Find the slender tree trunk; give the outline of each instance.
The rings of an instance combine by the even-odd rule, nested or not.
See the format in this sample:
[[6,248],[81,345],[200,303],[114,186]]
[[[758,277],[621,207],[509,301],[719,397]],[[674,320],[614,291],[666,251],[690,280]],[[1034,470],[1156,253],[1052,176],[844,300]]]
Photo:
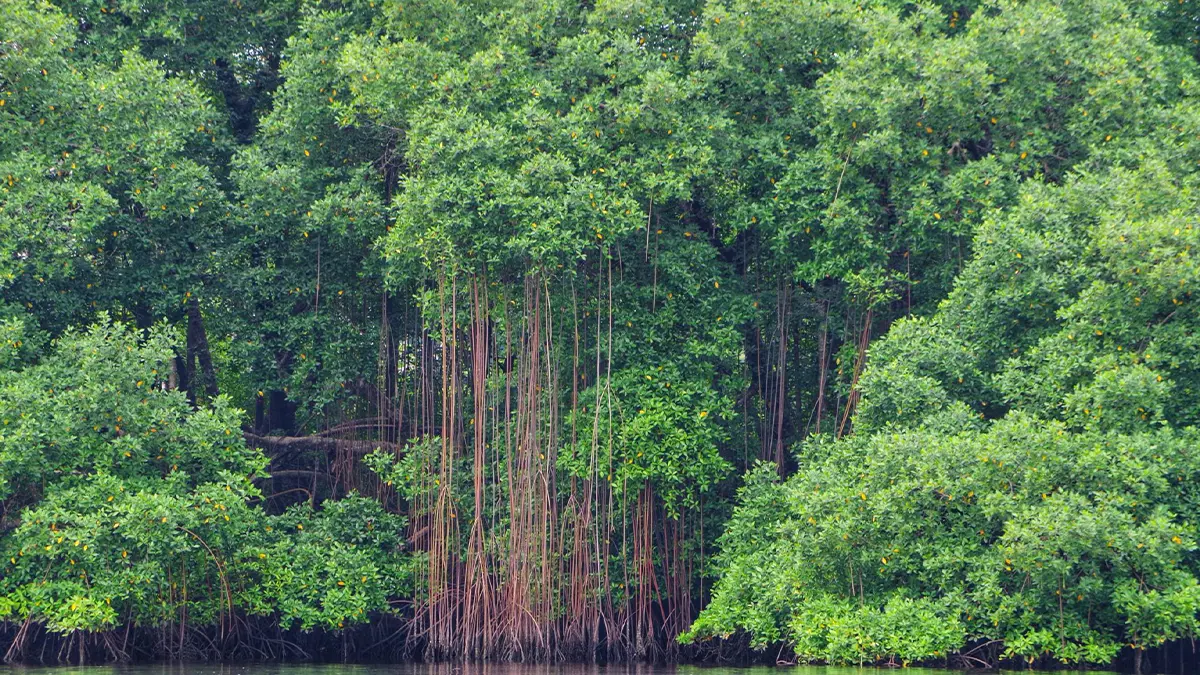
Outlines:
[[190,373],[191,390],[202,389],[209,399],[215,398],[219,394],[216,376],[205,328],[197,297],[193,296],[189,299],[187,307],[188,322],[187,327],[187,337],[189,357],[188,366],[191,370],[193,362],[191,356],[194,355],[198,367]]

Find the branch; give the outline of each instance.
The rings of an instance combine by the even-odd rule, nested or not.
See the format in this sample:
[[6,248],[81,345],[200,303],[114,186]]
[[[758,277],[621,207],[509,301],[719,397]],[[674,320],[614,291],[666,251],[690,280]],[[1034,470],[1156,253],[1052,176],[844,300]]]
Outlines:
[[384,441],[341,439],[316,436],[262,436],[249,432],[244,432],[244,437],[249,445],[273,452],[294,451],[309,451],[333,454],[340,452],[348,452],[354,454],[367,454],[378,448],[389,449],[395,451],[403,449],[402,445]]

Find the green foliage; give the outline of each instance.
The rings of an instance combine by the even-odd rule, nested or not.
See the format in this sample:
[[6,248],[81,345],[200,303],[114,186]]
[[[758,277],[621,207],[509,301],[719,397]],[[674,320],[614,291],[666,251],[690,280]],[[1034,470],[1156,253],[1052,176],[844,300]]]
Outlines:
[[[611,397],[604,405],[584,405],[567,423],[579,426],[597,425],[599,439],[612,438],[605,448],[597,448],[591,438],[582,439],[577,446],[566,448],[559,458],[559,466],[568,475],[583,479],[597,471],[607,474],[617,493],[635,492],[648,483],[654,486],[671,514],[677,514],[680,508],[697,508],[699,497],[724,477],[731,467],[719,452],[719,445],[727,439],[718,417],[726,414],[731,402],[705,381],[691,381],[660,368],[634,372],[624,371],[613,377],[610,388],[603,392],[588,390],[582,393],[583,400]],[[615,409],[616,419],[608,418],[608,405]]]
[[304,3],[296,0],[209,0],[165,1],[146,3],[133,1],[103,2],[96,0],[59,0],[53,3],[72,19],[80,38],[76,47],[76,60],[110,65],[125,52],[135,52],[161,63],[168,72],[192,78],[215,98],[228,112],[228,127],[241,141],[249,140],[261,112],[269,106],[271,93],[278,83],[280,53],[288,37],[295,29]]
[[[1196,327],[1200,49],[1194,4],[1131,0],[926,2],[826,0],[341,0],[10,0],[0,3],[0,542],[0,621],[34,620],[61,634],[176,621],[222,627],[241,613],[304,630],[342,630],[411,597],[442,626],[494,616],[477,598],[520,597],[495,648],[535,623],[546,655],[579,609],[635,654],[683,629],[704,592],[714,534],[722,531],[716,595],[687,638],[748,634],[755,647],[786,641],[804,661],[940,660],[965,645],[1000,639],[1010,656],[1103,664],[1124,644],[1141,649],[1194,633],[1199,600],[1189,453],[1200,414]],[[302,489],[284,472],[313,462],[315,480]],[[276,468],[279,493],[258,491]],[[411,517],[417,552],[400,536]]]
[[[1108,664],[1125,644],[1139,651],[1197,632],[1196,502],[1188,487],[1196,477],[1196,379],[1185,353],[1196,324],[1190,305],[1196,286],[1191,251],[1197,227],[1195,164],[1177,160],[1193,150],[1195,114],[1168,106],[1144,114],[1171,118],[1171,126],[1118,148],[1092,136],[1077,167],[1052,186],[1026,180],[1010,207],[987,214],[975,233],[974,254],[933,317],[896,322],[886,337],[872,344],[853,436],[817,438],[798,449],[798,472],[783,484],[752,476],[722,540],[722,575],[712,600],[685,640],[747,632],[756,646],[787,641],[800,659],[833,662],[926,661],[945,657],[968,644],[1001,641],[1005,657]],[[912,623],[889,625],[889,615]],[[1043,14],[1039,31],[1054,23]]]
[[178,472],[196,484],[214,482],[226,473],[248,476],[265,468],[261,454],[246,447],[239,436],[239,413],[219,399],[212,409],[194,411],[181,392],[165,390],[174,336],[162,327],[156,328],[144,339],[124,325],[105,322],[83,332],[69,331],[55,344],[55,356],[18,370],[0,372],[0,497],[13,509],[33,503],[49,490],[83,476],[102,474],[121,480],[160,479]]
[[373,613],[390,611],[389,600],[412,595],[413,572],[410,557],[402,555],[404,518],[384,511],[376,500],[351,495],[315,512],[307,504],[293,507],[281,515],[265,519],[262,537],[252,542],[241,540],[244,572],[254,583],[239,598],[251,613],[276,617],[282,627],[298,626],[304,630],[320,627],[330,630],[343,629],[347,624],[367,622]]
[[363,463],[389,487],[395,487],[406,500],[414,501],[423,495],[431,493],[436,485],[436,470],[431,470],[437,463],[436,455],[440,451],[441,441],[440,437],[427,437],[423,442],[408,444],[400,458],[379,448],[364,456]]
[[[746,491],[723,539],[723,569],[716,596],[686,638],[750,631],[759,646],[781,639],[791,642],[799,658],[844,663],[898,659],[917,661],[941,658],[971,639],[1003,639],[1009,655],[1032,658],[1047,654],[1064,662],[1108,663],[1123,641],[1152,646],[1195,629],[1196,613],[1188,610],[1196,580],[1190,558],[1194,548],[1196,507],[1181,489],[1200,469],[1189,449],[1196,441],[1195,432],[1067,433],[1063,426],[1012,412],[983,431],[912,430],[864,435],[806,448],[804,468],[784,484],[759,483]],[[885,629],[894,613],[915,624]],[[749,543],[737,539],[751,528],[761,533]],[[917,600],[925,605],[900,611],[892,606]]]
[[856,413],[855,428],[858,432],[871,432],[889,424],[917,422],[948,409],[956,402],[978,400],[984,379],[976,363],[977,359],[970,346],[936,320],[906,319],[893,324],[887,335],[871,345],[871,365],[857,385],[865,398]]
[[262,496],[254,483],[268,462],[258,450],[247,448],[239,434],[240,414],[219,396],[208,409],[193,409],[182,392],[165,387],[174,336],[159,327],[145,336],[118,323],[101,323],[84,332],[68,331],[39,362],[0,373],[0,503],[5,513],[17,514],[17,526],[0,541],[5,567],[0,583],[0,620],[41,622],[52,632],[105,631],[120,624],[154,626],[175,621],[182,611],[195,626],[217,625],[236,612],[271,615],[283,624],[334,629],[366,620],[370,612],[389,612],[389,599],[409,594],[410,575],[400,533],[404,519],[385,512],[376,501],[352,496],[317,512],[305,505],[273,517],[256,504]]
[[827,662],[875,662],[883,655],[895,658],[903,664],[946,654],[964,643],[966,629],[949,610],[935,601],[899,597],[891,600],[881,609],[844,599],[814,598],[806,601],[798,613],[793,616],[790,631],[795,637],[797,653],[808,659],[817,659]]
[[155,63],[127,51],[112,66],[74,62],[75,34],[65,30],[67,18],[47,4],[16,1],[5,5],[6,23],[20,31],[6,49],[0,95],[6,102],[0,110],[0,242],[0,290],[34,314],[41,325],[59,333],[68,325],[86,322],[98,310],[110,310],[123,317],[135,317],[144,328],[162,317],[179,317],[187,294],[197,292],[212,251],[219,240],[227,210],[214,163],[224,144],[224,133],[209,101],[189,81],[165,77]]

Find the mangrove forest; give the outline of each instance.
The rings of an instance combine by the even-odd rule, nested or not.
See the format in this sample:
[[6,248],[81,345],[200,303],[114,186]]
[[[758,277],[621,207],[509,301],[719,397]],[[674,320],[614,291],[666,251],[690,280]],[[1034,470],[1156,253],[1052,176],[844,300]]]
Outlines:
[[735,662],[961,667],[1101,667],[1181,673],[1200,664],[1200,295],[1200,116],[1200,4],[1195,0],[0,0],[0,654],[9,664],[176,660]]

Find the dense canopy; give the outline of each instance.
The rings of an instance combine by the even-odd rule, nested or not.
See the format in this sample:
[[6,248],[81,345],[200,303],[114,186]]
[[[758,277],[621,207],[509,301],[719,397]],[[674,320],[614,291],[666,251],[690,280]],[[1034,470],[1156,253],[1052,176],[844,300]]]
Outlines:
[[390,655],[511,659],[727,657],[745,650],[822,663],[1141,663],[1198,631],[1200,386],[1193,248],[1200,236],[1200,11],[1193,0],[972,1],[722,0],[0,0],[0,639],[7,660]]

